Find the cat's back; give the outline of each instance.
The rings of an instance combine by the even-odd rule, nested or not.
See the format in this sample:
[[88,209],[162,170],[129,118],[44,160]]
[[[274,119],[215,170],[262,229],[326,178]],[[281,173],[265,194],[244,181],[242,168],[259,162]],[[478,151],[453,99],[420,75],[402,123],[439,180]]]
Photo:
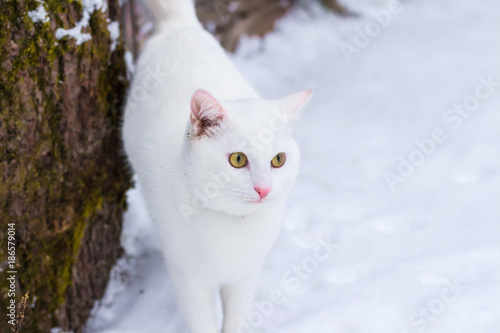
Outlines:
[[[159,96],[166,96],[178,97],[187,107],[194,91],[198,89],[205,89],[218,98],[229,100],[241,98],[255,98],[259,96],[253,88],[234,65],[216,39],[199,25],[184,25],[173,24],[163,26],[147,43],[140,60],[139,71],[153,67],[161,72],[163,79],[160,86],[170,91],[162,91]],[[182,98],[174,93],[182,94]]]
[[198,89],[203,89],[208,91],[216,97],[222,99],[254,98],[259,96],[239,72],[221,47],[216,39],[207,32],[199,25],[190,24],[184,25],[174,24],[170,25],[164,24],[159,31],[152,36],[145,46],[137,64],[135,76],[132,83],[125,111],[124,132],[126,138],[128,132],[134,139],[134,143],[140,141],[144,134],[159,131],[165,140],[179,148],[190,115],[190,100],[193,93]]

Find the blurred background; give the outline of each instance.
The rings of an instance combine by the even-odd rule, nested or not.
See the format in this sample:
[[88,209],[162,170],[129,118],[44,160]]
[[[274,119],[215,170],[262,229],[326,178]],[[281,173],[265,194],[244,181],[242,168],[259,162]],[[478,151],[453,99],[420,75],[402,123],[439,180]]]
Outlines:
[[[233,61],[263,97],[276,98],[295,91],[312,88],[315,96],[294,132],[302,152],[301,172],[287,206],[281,234],[263,269],[253,312],[242,321],[242,332],[315,333],[494,333],[500,330],[500,3],[487,0],[433,0],[215,1],[199,0],[196,4],[200,21],[221,43]],[[154,29],[154,21],[141,1],[86,1],[64,5],[42,0],[2,6],[2,15],[23,18],[2,20],[2,111],[0,115],[2,226],[17,220],[17,300],[29,289],[31,296],[22,332],[187,332],[178,309],[153,226],[147,214],[138,183],[128,171],[120,153],[119,124],[127,84],[134,76],[134,61]],[[0,252],[1,270],[5,270],[5,253]]]

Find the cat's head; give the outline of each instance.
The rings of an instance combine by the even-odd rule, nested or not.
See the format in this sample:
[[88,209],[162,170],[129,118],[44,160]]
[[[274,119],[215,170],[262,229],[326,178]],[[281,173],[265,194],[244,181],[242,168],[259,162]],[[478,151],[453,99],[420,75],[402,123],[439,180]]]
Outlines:
[[196,209],[211,209],[239,216],[251,214],[257,210],[281,199],[290,192],[298,172],[300,155],[298,145],[292,137],[292,129],[305,103],[311,95],[311,90],[296,93],[279,100],[245,99],[228,101],[218,100],[206,91],[198,90],[191,97],[191,111],[186,151],[188,173],[193,193],[191,205]]

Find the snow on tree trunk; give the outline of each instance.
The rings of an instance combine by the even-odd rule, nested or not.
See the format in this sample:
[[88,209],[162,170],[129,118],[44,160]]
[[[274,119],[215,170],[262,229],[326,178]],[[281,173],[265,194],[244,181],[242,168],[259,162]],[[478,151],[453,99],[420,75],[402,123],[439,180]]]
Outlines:
[[[0,305],[2,315],[10,300],[7,296],[7,229],[9,223],[15,223],[17,248],[16,255],[16,304],[28,290],[30,294],[24,323],[21,332],[49,332],[52,327],[81,332],[96,299],[101,298],[107,283],[110,270],[122,252],[119,241],[123,211],[126,207],[125,192],[130,186],[130,176],[122,153],[119,126],[126,87],[128,83],[122,44],[117,40],[119,19],[121,15],[118,0],[63,1],[59,0],[2,0],[0,4],[0,271]],[[0,323],[0,332],[6,332],[11,328],[3,314]]]

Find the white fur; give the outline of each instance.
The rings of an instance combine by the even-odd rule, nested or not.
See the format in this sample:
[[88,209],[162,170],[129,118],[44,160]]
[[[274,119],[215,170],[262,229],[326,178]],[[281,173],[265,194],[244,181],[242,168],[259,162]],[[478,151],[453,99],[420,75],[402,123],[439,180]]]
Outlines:
[[[162,239],[165,258],[191,333],[219,333],[215,312],[215,297],[221,294],[224,308],[223,333],[236,333],[240,318],[244,319],[251,307],[258,272],[280,229],[280,220],[285,198],[293,185],[299,166],[299,149],[291,135],[292,123],[311,91],[295,94],[280,100],[263,100],[235,68],[214,38],[204,30],[194,18],[194,12],[188,0],[151,0],[159,28],[146,45],[137,65],[124,116],[123,134],[126,152],[130,162],[140,181],[148,209]],[[193,117],[201,116],[191,112],[190,105],[195,108],[197,104],[207,107],[199,113],[207,118],[222,115],[216,125],[203,135]],[[248,158],[248,166],[238,169],[229,165],[228,156],[234,152],[244,152]],[[271,168],[270,160],[279,152],[286,153],[286,161],[282,168]],[[260,202],[255,186],[272,186],[271,192]],[[191,98],[197,89],[204,89],[215,97],[205,94]],[[211,98],[197,103],[194,98]]]

